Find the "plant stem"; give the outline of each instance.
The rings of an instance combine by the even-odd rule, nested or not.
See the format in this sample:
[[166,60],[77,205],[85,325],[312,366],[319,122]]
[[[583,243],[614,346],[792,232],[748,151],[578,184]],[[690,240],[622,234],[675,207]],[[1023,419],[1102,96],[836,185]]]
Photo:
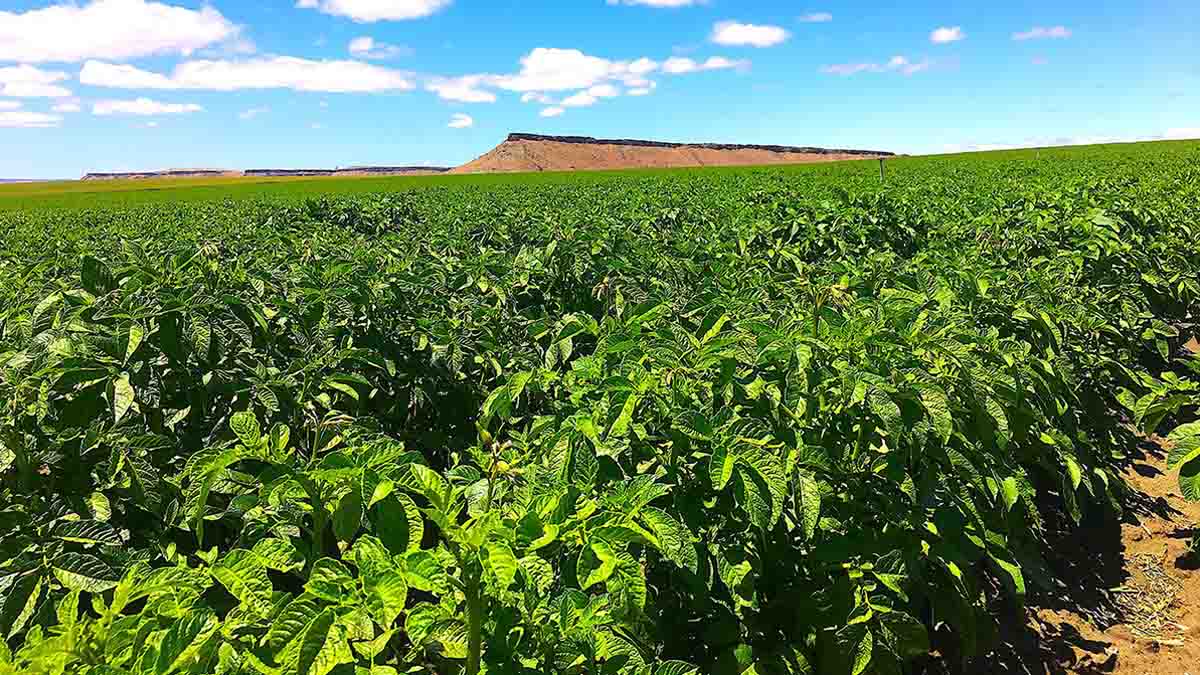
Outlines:
[[468,629],[468,652],[466,668],[466,675],[479,675],[481,664],[482,640],[482,602],[479,575],[475,569],[465,570],[467,576],[465,588]]

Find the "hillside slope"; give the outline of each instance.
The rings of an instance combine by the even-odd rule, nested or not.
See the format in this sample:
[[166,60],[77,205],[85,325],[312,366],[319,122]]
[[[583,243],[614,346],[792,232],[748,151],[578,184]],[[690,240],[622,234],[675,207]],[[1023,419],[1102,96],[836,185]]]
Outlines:
[[736,166],[774,164],[793,164],[893,156],[888,152],[763,145],[688,144],[622,139],[609,140],[575,136],[543,136],[528,134],[511,134],[503,143],[479,158],[455,169],[454,173],[593,170],[633,168],[660,168],[706,166]]

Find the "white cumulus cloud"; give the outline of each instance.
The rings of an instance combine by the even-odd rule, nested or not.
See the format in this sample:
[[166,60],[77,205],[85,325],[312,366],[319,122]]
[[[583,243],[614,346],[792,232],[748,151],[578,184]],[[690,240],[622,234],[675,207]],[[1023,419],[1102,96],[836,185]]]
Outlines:
[[0,11],[0,60],[17,61],[25,63],[81,61],[90,58],[121,60],[161,54],[189,54],[198,49],[236,38],[240,29],[209,5],[196,10],[145,0],[94,0],[85,4],[66,2],[20,13]]
[[144,97],[131,100],[109,100],[96,102],[92,108],[93,114],[102,116],[123,114],[130,115],[147,116],[169,114],[185,114],[203,111],[202,107],[196,104],[163,103]]
[[[681,74],[723,69],[748,67],[749,61],[713,56],[704,61],[675,57],[662,62],[646,57],[629,60],[615,60],[587,54],[579,50],[541,47],[534,49],[520,59],[518,72],[507,74],[481,73],[451,77],[432,77],[423,86],[444,100],[466,103],[490,103],[496,101],[498,92],[508,91],[521,94],[521,102],[556,107],[578,107],[595,104],[599,99],[619,96],[622,89],[636,91],[635,96],[647,94],[656,85],[646,77],[653,73]],[[552,95],[558,92],[573,92],[560,102]]]
[[930,41],[936,44],[952,43],[963,40],[966,36],[961,27],[940,27],[934,30],[930,35]]
[[93,61],[86,62],[80,74],[81,83],[92,86],[139,89],[182,89],[224,91],[248,89],[289,89],[297,91],[338,93],[361,93],[411,90],[415,87],[408,74],[374,65],[355,61],[317,61],[292,57],[276,56],[242,61],[216,60],[187,61],[179,64],[169,76],[142,70],[132,66]]
[[780,44],[790,38],[790,33],[781,27],[769,25],[760,25],[741,23],[734,21],[725,21],[715,24],[710,38],[713,43],[729,46],[749,46],[762,48]]
[[1012,39],[1018,41],[1023,41],[1037,39],[1063,39],[1070,38],[1072,34],[1071,30],[1063,26],[1048,27],[1035,27],[1023,32],[1014,33]]
[[0,112],[0,127],[15,128],[46,128],[59,126],[62,120],[61,116],[25,111],[13,111],[11,112]]
[[479,74],[448,78],[435,78],[426,83],[425,87],[427,91],[436,93],[441,99],[451,101],[466,103],[491,103],[496,101],[497,97],[494,93],[483,88],[483,86],[491,81],[493,76]]
[[0,111],[7,111],[16,110],[22,107],[22,103],[18,101],[6,101],[0,100]]
[[43,70],[29,65],[20,65],[0,68],[0,96],[21,97],[65,98],[72,95],[70,91],[59,84],[70,77],[64,72]]
[[379,42],[370,36],[360,36],[351,40],[348,45],[348,50],[351,55],[360,58],[379,60],[391,59],[411,54],[412,50],[410,48]]
[[69,101],[61,103],[52,106],[51,111],[57,113],[78,113],[82,110],[80,103],[76,101]]
[[541,117],[547,118],[560,116],[565,113],[565,108],[556,106],[554,107],[549,107],[544,109],[539,113]]
[[381,21],[408,20],[422,18],[433,14],[451,5],[453,0],[298,0],[296,7],[315,9],[326,14],[346,17],[358,22],[367,23]]
[[450,128],[458,129],[474,127],[474,119],[469,115],[461,113],[455,113],[452,117],[447,126]]

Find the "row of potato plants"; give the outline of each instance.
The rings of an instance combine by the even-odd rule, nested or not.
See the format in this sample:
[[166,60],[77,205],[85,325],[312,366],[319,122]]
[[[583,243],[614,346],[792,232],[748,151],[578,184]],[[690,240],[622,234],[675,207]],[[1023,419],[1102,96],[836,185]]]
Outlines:
[[911,160],[882,187],[862,179],[778,170],[594,177],[533,185],[447,187],[364,197],[0,215],[0,352],[0,673],[386,675],[397,673],[900,673],[918,666],[935,642],[965,656],[988,648],[997,605],[1017,606],[1055,581],[1044,558],[1047,510],[1080,520],[1123,507],[1122,463],[1147,417],[1174,424],[1184,412],[1160,383],[1180,381],[1176,351],[1193,330],[1200,287],[1200,181],[1193,146],[1063,153],[1048,160]]

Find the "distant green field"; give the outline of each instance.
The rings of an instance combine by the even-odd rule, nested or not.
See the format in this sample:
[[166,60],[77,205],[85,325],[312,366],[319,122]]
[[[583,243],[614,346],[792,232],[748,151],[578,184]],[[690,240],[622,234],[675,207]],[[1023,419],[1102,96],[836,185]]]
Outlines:
[[[704,173],[728,173],[765,172],[775,176],[781,173],[835,180],[840,177],[878,176],[878,165],[874,159],[843,162],[761,167],[713,167],[658,170],[644,169],[612,171],[557,172],[497,174],[367,177],[260,177],[247,178],[241,177],[80,181],[58,181],[0,184],[0,211],[20,210],[101,208],[163,203],[223,200],[297,200],[311,197],[395,192],[431,187],[506,185],[591,181],[607,177]],[[1188,146],[1200,147],[1200,143],[1192,141],[1007,151],[924,157],[899,157],[887,161],[889,175],[900,177],[906,172],[919,171],[932,163],[960,162],[971,165],[981,162],[1021,162],[1068,157],[1083,159],[1101,159],[1111,154],[1144,146],[1175,150]]]

